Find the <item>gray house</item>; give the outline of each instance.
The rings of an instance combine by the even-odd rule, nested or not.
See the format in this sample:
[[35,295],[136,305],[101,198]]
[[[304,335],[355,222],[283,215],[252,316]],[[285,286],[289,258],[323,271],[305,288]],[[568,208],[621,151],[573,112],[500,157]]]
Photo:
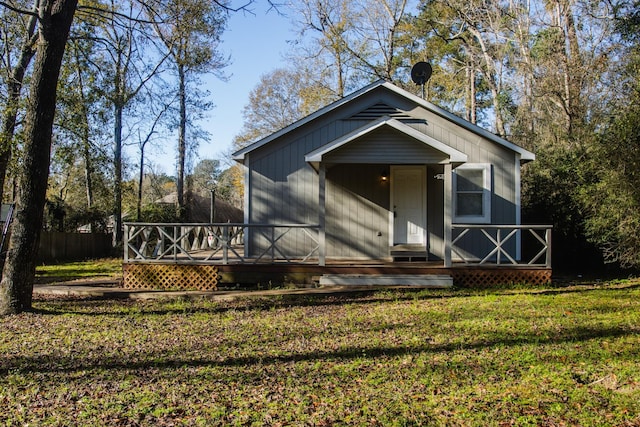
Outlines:
[[318,258],[320,266],[330,262],[387,260],[438,261],[448,268],[456,261],[499,263],[506,258],[517,264],[521,258],[520,175],[521,165],[535,159],[534,154],[446,111],[388,82],[377,81],[256,142],[233,154],[234,159],[245,166],[245,256],[258,256],[269,249],[285,259]]

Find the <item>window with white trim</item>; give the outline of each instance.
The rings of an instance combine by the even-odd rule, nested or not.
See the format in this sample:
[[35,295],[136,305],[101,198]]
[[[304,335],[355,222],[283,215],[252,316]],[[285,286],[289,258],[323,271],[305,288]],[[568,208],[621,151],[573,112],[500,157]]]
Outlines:
[[464,164],[457,167],[453,172],[453,199],[454,223],[490,223],[491,219],[491,164]]

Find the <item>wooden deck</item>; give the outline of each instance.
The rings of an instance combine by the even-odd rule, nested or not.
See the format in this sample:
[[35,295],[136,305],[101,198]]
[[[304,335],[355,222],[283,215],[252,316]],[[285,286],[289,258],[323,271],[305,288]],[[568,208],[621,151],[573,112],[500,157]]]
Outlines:
[[270,264],[237,264],[219,265],[220,283],[287,283],[310,284],[317,283],[322,275],[369,275],[373,276],[396,275],[413,275],[418,276],[441,275],[448,275],[452,277],[454,286],[473,287],[488,287],[508,283],[528,283],[534,285],[542,285],[550,282],[552,272],[550,268],[542,267],[470,265],[462,263],[454,263],[452,267],[445,267],[441,261],[406,262],[361,262],[333,261],[324,266],[312,265]]
[[[182,290],[194,283],[197,289],[213,289],[219,284],[231,285],[238,284],[317,284],[323,275],[357,275],[365,277],[396,276],[413,276],[423,279],[427,276],[450,276],[455,286],[476,286],[487,287],[507,283],[545,284],[551,280],[550,249],[550,226],[465,226],[459,236],[477,227],[491,243],[488,253],[479,259],[467,259],[463,251],[455,246],[457,239],[453,240],[452,252],[460,257],[460,262],[431,261],[426,248],[407,245],[391,247],[387,259],[334,259],[324,256],[314,233],[318,226],[301,224],[275,225],[250,225],[270,230],[264,235],[269,237],[265,249],[251,257],[245,255],[242,243],[243,230],[250,226],[246,224],[125,224],[124,280],[146,288],[174,287],[177,282]],[[530,232],[539,246],[527,260],[518,260],[507,250],[507,241],[515,239],[519,232]],[[282,236],[294,229],[305,232],[316,246],[311,245],[305,255],[289,256],[286,247],[280,246]]]

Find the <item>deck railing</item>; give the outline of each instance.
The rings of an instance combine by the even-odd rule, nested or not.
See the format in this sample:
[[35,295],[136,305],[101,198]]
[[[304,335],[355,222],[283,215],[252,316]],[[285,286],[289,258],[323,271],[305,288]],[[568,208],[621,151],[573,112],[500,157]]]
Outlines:
[[[540,266],[551,268],[551,234],[552,226],[548,225],[484,225],[456,224],[452,226],[453,236],[451,244],[451,250],[454,260],[463,262],[467,264],[480,264],[524,266]],[[468,249],[470,239],[473,239],[474,247],[472,251]]]
[[[217,263],[227,264],[231,263],[294,262],[292,256],[287,254],[285,241],[288,234],[295,230],[300,230],[310,241],[308,253],[303,258],[296,257],[295,262],[308,262],[319,252],[318,225],[312,224],[259,224],[225,223],[188,224],[182,223],[125,223],[124,242],[124,262],[162,262]],[[245,252],[244,240],[246,234],[251,234],[254,238],[259,239],[261,243],[254,256],[248,257]]]
[[[320,226],[316,224],[259,224],[225,223],[189,224],[181,223],[125,223],[124,262],[129,263],[142,262],[211,263],[322,263],[320,243]],[[471,225],[454,224],[452,228],[451,254],[454,261],[466,264],[544,267],[551,268],[551,226],[543,225]],[[287,240],[293,233],[303,233],[306,242],[300,247],[291,248],[291,241],[300,242],[300,237]],[[245,239],[253,245],[251,257],[246,251]]]

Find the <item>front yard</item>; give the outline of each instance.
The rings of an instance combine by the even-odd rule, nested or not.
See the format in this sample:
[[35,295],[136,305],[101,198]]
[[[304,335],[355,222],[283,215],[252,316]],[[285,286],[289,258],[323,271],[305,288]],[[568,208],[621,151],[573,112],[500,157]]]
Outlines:
[[248,298],[230,303],[204,300],[108,301],[45,299],[34,302],[38,312],[0,319],[0,425],[117,426],[222,425],[399,425],[481,426],[524,425],[640,426],[640,285],[636,280],[615,283],[540,290],[510,289],[491,291],[387,291],[327,296]]

